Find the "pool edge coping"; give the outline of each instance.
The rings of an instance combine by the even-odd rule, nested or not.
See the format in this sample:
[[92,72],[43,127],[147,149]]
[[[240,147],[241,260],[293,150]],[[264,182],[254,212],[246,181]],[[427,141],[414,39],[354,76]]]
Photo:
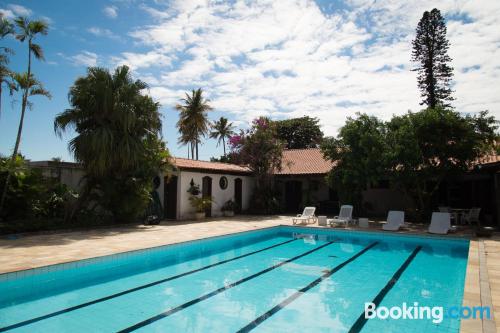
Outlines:
[[471,241],[470,237],[457,235],[444,235],[422,234],[402,231],[396,232],[387,232],[380,230],[375,230],[345,229],[317,226],[299,225],[280,224],[272,226],[260,227],[249,230],[225,233],[218,235],[211,236],[176,242],[153,246],[118,252],[74,260],[62,261],[57,263],[10,271],[0,273],[0,281],[5,275],[18,274],[28,275],[30,271],[39,270],[50,270],[58,266],[70,265],[76,263],[91,261],[96,261],[107,257],[127,255],[137,252],[153,250],[171,246],[187,244],[204,240],[208,240],[255,232],[284,228],[292,228],[312,230],[324,230],[332,232],[371,234],[375,234],[384,235],[390,237],[427,238],[438,240]]

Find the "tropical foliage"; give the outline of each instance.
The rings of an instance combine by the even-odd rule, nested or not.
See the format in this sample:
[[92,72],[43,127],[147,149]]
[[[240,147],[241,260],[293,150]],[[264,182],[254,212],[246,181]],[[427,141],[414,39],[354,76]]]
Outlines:
[[55,132],[59,135],[71,128],[76,131],[77,136],[70,140],[69,147],[76,161],[82,164],[86,172],[85,187],[79,204],[75,209],[79,209],[89,202],[98,202],[98,208],[108,214],[116,222],[136,221],[142,215],[151,199],[152,180],[159,173],[167,169],[168,152],[161,138],[161,122],[158,103],[154,102],[151,97],[141,93],[148,86],[141,81],[132,79],[127,66],[121,66],[112,73],[105,69],[94,67],[88,69],[87,75],[76,80],[69,93],[69,100],[71,107],[57,116],[54,122]]
[[232,137],[229,142],[232,150],[232,158],[240,164],[247,165],[252,171],[256,179],[256,184],[250,205],[255,213],[275,213],[279,206],[279,203],[276,197],[277,195],[272,187],[272,175],[275,170],[280,170],[282,166],[282,155],[285,144],[277,137],[276,125],[267,118],[262,117],[253,121],[251,128],[246,131]]
[[[0,118],[1,116],[1,104],[3,89],[4,84],[9,88],[11,95],[15,88],[11,80],[12,72],[7,66],[9,62],[9,54],[14,53],[11,49],[1,46],[0,47]],[[5,18],[0,14],[0,40],[6,37],[6,36],[14,33],[13,25],[10,21]]]
[[320,128],[318,118],[314,118],[307,116],[303,117],[283,120],[275,121],[276,125],[277,135],[280,140],[286,143],[286,147],[289,149],[317,148],[322,141],[323,137],[323,133]]
[[44,177],[39,169],[34,169],[28,166],[25,159],[21,156],[17,155],[13,163],[10,158],[0,157],[0,180],[5,181],[7,174],[11,174],[11,179],[7,193],[5,209],[2,212],[2,218],[6,220],[21,220],[28,219],[37,220],[50,218],[61,219],[64,217],[65,209],[70,202],[75,199],[76,193],[71,191],[57,180],[49,177]]
[[498,139],[498,122],[485,111],[476,116],[463,116],[459,113],[448,109],[437,108],[435,109],[425,109],[419,112],[410,112],[401,116],[394,116],[388,123],[371,116],[359,113],[356,118],[350,118],[340,130],[337,138],[327,138],[321,146],[325,156],[336,163],[329,176],[330,184],[338,190],[341,199],[348,200],[356,203],[361,207],[361,193],[369,184],[388,179],[394,188],[399,189],[413,200],[415,208],[414,218],[421,221],[430,213],[432,197],[446,177],[469,170],[477,159],[492,152]]
[[[45,96],[50,98],[50,94],[44,89],[42,85],[34,76],[32,72],[32,56],[39,60],[44,60],[43,50],[42,47],[34,42],[39,35],[45,35],[49,32],[47,22],[35,20],[31,21],[24,17],[19,17],[14,20],[16,28],[15,38],[22,42],[27,41],[28,51],[28,55],[27,72],[20,74],[16,74],[14,78],[14,84],[22,91],[21,109],[21,113],[16,140],[11,159],[12,163],[16,159],[19,149],[26,110],[28,108],[32,108],[33,104],[29,101],[29,97],[37,95]],[[0,201],[0,212],[2,211],[7,193],[11,174],[7,173],[2,194]]]
[[184,145],[188,145],[188,158],[191,151],[191,158],[198,160],[199,154],[199,144],[201,143],[201,139],[209,133],[210,127],[210,123],[208,119],[208,112],[212,110],[208,100],[203,97],[203,92],[200,88],[192,91],[190,96],[187,92],[185,98],[181,99],[182,103],[175,106],[176,110],[179,111],[179,119],[177,123],[177,127],[180,134],[178,142]]
[[426,109],[419,112],[409,112],[402,116],[395,116],[387,125],[387,161],[391,179],[395,187],[401,189],[413,199],[417,208],[416,218],[422,220],[431,210],[431,200],[444,179],[448,176],[466,171],[472,168],[475,161],[486,154],[491,154],[499,135],[495,132],[498,128],[498,122],[485,111],[476,116],[462,116],[457,112],[447,109],[437,108],[435,109]]
[[217,146],[222,142],[224,156],[226,156],[226,139],[228,139],[235,134],[233,124],[229,122],[227,118],[221,116],[220,119],[214,122],[211,126],[212,130],[210,133],[210,138],[217,139]]
[[207,208],[211,207],[211,206],[213,202],[213,198],[211,197],[205,197],[193,195],[189,196],[189,201],[191,205],[195,210],[198,213],[203,213]]
[[385,170],[384,156],[387,151],[387,146],[385,140],[385,124],[375,117],[364,114],[358,114],[355,118],[349,117],[344,125],[340,130],[336,138],[330,137],[326,138],[321,147],[326,158],[335,161],[336,165],[329,174],[327,179],[330,185],[338,190],[340,201],[346,203],[353,203],[359,211],[362,206],[361,194],[368,184],[376,181],[385,175]]

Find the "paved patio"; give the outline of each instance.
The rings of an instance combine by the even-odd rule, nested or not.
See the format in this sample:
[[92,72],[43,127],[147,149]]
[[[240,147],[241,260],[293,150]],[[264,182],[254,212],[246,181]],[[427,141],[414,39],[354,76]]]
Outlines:
[[[233,218],[221,218],[198,222],[194,221],[166,222],[156,226],[128,226],[81,231],[26,235],[16,238],[0,237],[0,273],[10,272],[111,254],[209,237],[275,226],[292,224],[289,216],[240,216]],[[471,237],[463,304],[469,306],[491,306],[494,312],[494,318],[490,320],[471,319],[462,321],[461,332],[466,333],[480,332],[491,333],[500,329],[500,235],[486,240],[473,238],[471,229],[462,229],[450,237]],[[402,233],[425,234],[425,225],[409,225]],[[381,231],[381,223],[371,221],[369,231]]]

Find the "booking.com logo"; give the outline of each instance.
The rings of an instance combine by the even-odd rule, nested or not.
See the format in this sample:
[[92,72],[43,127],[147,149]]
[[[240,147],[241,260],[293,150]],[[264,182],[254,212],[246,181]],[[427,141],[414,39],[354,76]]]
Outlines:
[[453,306],[446,308],[438,306],[428,307],[430,306],[420,306],[418,302],[414,302],[413,305],[409,305],[405,302],[400,306],[387,307],[381,306],[377,307],[375,303],[365,303],[365,319],[371,319],[375,318],[382,319],[393,319],[426,320],[432,320],[432,322],[438,324],[442,322],[444,318],[450,318],[455,319],[459,318],[464,319],[472,319],[482,318],[491,319],[491,311],[490,307],[476,306],[472,307],[466,306]]

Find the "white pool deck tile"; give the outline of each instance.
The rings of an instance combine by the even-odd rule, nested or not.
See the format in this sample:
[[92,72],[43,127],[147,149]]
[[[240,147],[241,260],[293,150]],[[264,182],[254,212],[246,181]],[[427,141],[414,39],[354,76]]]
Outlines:
[[[156,226],[126,226],[79,231],[24,235],[17,238],[0,237],[0,273],[17,272],[28,269],[92,258],[204,238],[282,225],[292,225],[291,216],[238,216],[231,218],[222,218],[203,221],[187,221],[165,222]],[[500,235],[485,240],[473,238],[470,230],[462,230],[456,234],[444,237],[467,237],[471,238],[464,291],[463,305],[472,306],[489,306],[493,308],[494,317],[489,320],[474,319],[462,320],[460,329],[461,333],[496,332],[500,327]],[[426,234],[424,227],[411,225],[400,233],[419,234]],[[362,230],[381,232],[381,223],[371,221],[370,228]],[[322,228],[316,224],[310,226]]]

